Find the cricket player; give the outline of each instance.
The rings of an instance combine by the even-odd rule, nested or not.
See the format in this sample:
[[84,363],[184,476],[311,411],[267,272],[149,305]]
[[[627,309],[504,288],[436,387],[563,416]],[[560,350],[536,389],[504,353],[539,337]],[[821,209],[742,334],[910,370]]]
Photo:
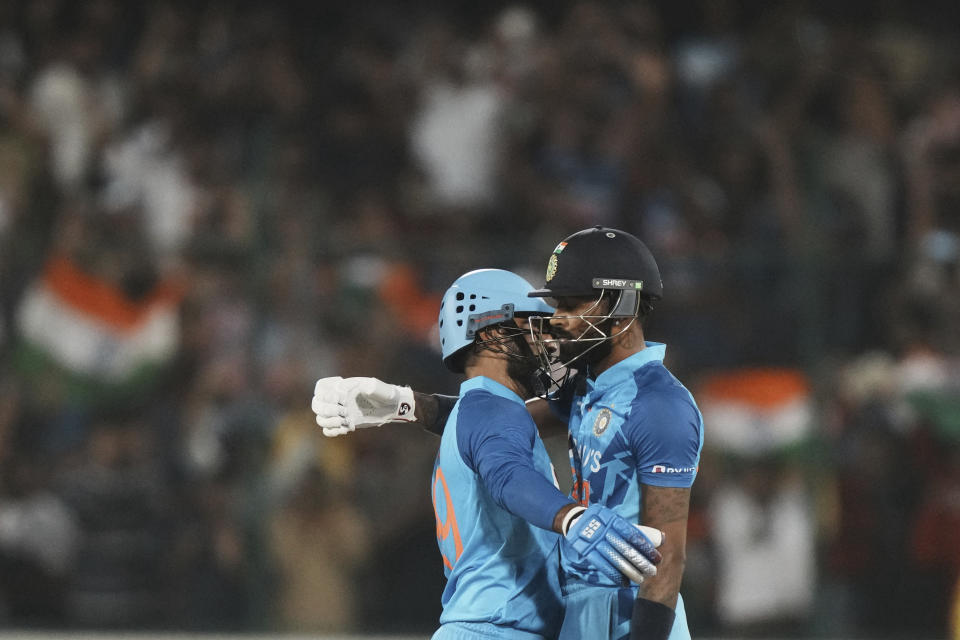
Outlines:
[[[445,422],[432,479],[432,494],[437,526],[437,539],[447,580],[442,597],[443,612],[434,639],[514,638],[528,640],[556,637],[564,615],[558,570],[558,558],[588,574],[602,577],[606,583],[625,586],[628,578],[638,583],[655,575],[660,553],[638,527],[600,504],[579,505],[557,489],[550,460],[523,399],[532,395],[528,383],[539,366],[527,317],[551,315],[552,311],[541,299],[528,296],[533,287],[516,273],[486,268],[461,275],[444,294],[438,325],[443,361],[448,368],[467,377]],[[392,394],[391,419],[413,420],[413,395],[371,378],[351,379],[329,378],[318,381],[312,405],[320,423],[322,416],[343,416],[344,410],[372,413],[365,399]],[[346,397],[353,399],[349,409],[341,401]],[[661,533],[648,530],[658,540]]]
[[[571,497],[583,505],[604,505],[633,523],[642,522],[665,533],[657,576],[626,589],[562,556],[561,587],[567,609],[560,639],[607,638],[618,640],[686,640],[690,637],[679,589],[684,567],[690,491],[697,471],[703,440],[703,420],[691,394],[663,365],[666,345],[645,341],[643,325],[663,291],[660,273],[652,254],[638,238],[621,230],[594,226],[563,239],[548,257],[544,287],[529,295],[546,298],[555,305],[555,314],[531,317],[538,353],[545,361],[540,372],[559,370],[575,374],[553,382],[561,388],[548,399],[531,400],[525,403],[542,433],[551,433],[551,424],[568,429],[573,483]],[[401,420],[418,422],[439,433],[452,398],[413,392],[410,388],[382,384],[378,394],[359,396],[364,409],[357,408],[358,397],[343,394],[340,414],[318,414],[317,421],[328,437],[397,420],[396,399],[414,408]]]
[[[560,394],[549,408],[567,421],[573,480],[572,497],[584,505],[602,504],[633,523],[641,521],[666,533],[657,576],[635,587],[623,588],[591,570],[581,570],[563,557],[562,589],[567,609],[560,640],[593,637],[640,640],[688,640],[690,636],[679,589],[683,572],[690,489],[696,476],[703,440],[703,421],[692,395],[663,365],[666,345],[645,341],[643,324],[663,290],[659,269],[647,246],[629,233],[605,227],[595,227],[573,234],[560,243],[548,258],[545,286],[529,295],[547,298],[555,307],[554,315],[535,320],[540,354],[552,354],[568,373],[576,367],[580,374],[562,381]],[[596,635],[595,628],[607,626],[606,636]]]

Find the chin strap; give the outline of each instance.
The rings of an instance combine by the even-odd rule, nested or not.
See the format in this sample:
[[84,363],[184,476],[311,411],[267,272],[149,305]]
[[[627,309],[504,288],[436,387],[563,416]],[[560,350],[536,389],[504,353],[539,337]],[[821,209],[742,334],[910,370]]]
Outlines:
[[549,388],[554,382],[550,375],[541,368],[536,370],[530,377],[530,388],[534,397],[547,399],[549,395]]

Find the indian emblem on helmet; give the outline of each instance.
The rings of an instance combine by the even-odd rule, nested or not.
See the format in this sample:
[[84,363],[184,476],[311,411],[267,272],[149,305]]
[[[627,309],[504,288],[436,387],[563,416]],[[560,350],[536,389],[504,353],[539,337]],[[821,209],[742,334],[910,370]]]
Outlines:
[[548,262],[546,274],[546,281],[548,282],[556,275],[558,261],[557,254],[551,254]]
[[599,436],[603,434],[609,426],[612,417],[612,413],[609,409],[603,408],[598,414],[593,426],[593,432],[595,436]]

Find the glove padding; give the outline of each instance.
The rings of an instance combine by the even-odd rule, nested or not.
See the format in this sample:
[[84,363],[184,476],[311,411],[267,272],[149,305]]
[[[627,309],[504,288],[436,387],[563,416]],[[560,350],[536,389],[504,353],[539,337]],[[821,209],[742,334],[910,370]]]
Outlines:
[[358,429],[379,426],[392,422],[412,422],[416,420],[414,413],[415,403],[412,389],[385,383],[375,378],[365,377],[342,378],[338,376],[317,380],[311,407],[316,416],[316,421],[327,437],[339,436]]
[[[612,510],[601,505],[591,505],[570,526],[565,536],[561,539],[563,568],[568,573],[575,575],[582,574],[591,570],[598,570],[619,585],[628,586],[630,581],[640,584],[647,577],[654,577],[657,572],[656,566],[662,558],[655,545],[642,529],[618,515]],[[658,541],[658,545],[662,538],[661,534]]]

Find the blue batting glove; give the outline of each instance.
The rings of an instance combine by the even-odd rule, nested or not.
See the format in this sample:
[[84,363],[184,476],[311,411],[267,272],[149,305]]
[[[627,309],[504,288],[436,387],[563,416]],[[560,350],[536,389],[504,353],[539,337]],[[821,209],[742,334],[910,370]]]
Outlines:
[[656,565],[660,562],[661,556],[650,539],[633,524],[603,505],[592,505],[588,508],[578,507],[578,513],[570,512],[572,522],[563,527],[566,532],[561,540],[564,568],[568,573],[579,574],[593,570],[599,571],[618,584],[627,586],[627,580],[641,584],[646,577],[656,576]]

